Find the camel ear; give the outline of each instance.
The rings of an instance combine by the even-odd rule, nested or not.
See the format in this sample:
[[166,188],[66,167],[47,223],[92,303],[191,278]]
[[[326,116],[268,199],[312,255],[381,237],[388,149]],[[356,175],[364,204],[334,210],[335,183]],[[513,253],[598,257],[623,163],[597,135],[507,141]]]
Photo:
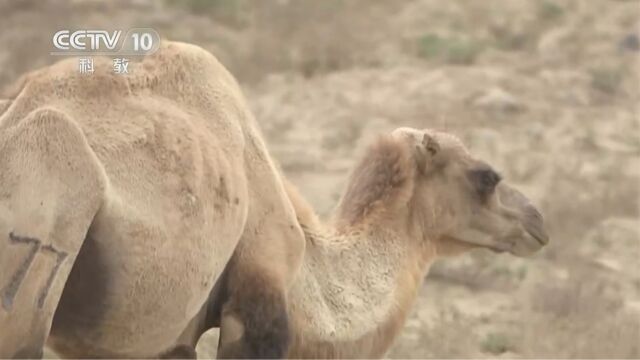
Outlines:
[[427,132],[420,130],[406,127],[397,129],[391,134],[397,139],[408,144],[414,151],[414,155],[418,169],[423,173],[427,173],[431,167],[431,165],[440,151],[440,146],[437,140]]
[[436,139],[430,135],[424,132],[422,139],[419,144],[415,144],[415,148],[416,160],[418,168],[422,173],[427,173],[430,168],[434,158],[440,151],[440,146]]
[[432,157],[436,155],[440,150],[440,146],[436,139],[434,138],[430,135],[426,133],[424,133],[421,143],[423,149]]

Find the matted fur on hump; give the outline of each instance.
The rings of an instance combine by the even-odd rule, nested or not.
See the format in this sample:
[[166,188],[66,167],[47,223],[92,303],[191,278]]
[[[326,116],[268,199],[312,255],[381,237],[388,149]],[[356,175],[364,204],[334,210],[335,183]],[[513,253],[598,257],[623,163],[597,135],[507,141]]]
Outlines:
[[384,219],[385,213],[397,211],[398,207],[407,203],[413,191],[415,169],[413,157],[408,147],[389,135],[385,135],[378,138],[367,150],[363,158],[355,168],[351,175],[347,189],[341,201],[338,211],[338,222],[340,226],[352,226],[357,224]]

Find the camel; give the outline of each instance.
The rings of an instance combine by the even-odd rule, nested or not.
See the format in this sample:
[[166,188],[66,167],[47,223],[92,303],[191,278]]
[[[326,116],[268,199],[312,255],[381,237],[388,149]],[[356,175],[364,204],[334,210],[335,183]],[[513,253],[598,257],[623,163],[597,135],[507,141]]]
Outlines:
[[490,165],[474,157],[454,135],[429,129],[401,128],[382,136],[369,147],[355,169],[331,220],[323,223],[293,186],[288,183],[270,158],[235,80],[211,54],[191,45],[165,42],[159,51],[135,66],[131,76],[123,77],[97,71],[90,79],[77,74],[70,60],[28,75],[0,119],[0,195],[0,231],[8,237],[0,246],[0,297],[0,357],[39,357],[45,342],[63,357],[195,357],[195,344],[207,328],[220,327],[218,357],[252,357],[330,358],[383,356],[402,326],[417,290],[435,259],[481,248],[527,257],[549,243],[539,211],[522,194],[505,183]]
[[[500,175],[487,163],[472,156],[457,137],[447,133],[426,129],[399,128],[388,135],[382,136],[368,148],[352,173],[345,192],[328,223],[321,222],[311,207],[293,186],[287,183],[287,192],[295,208],[307,242],[302,267],[289,292],[288,299],[292,338],[288,358],[376,358],[384,356],[401,329],[413,302],[430,266],[437,258],[455,256],[476,248],[485,248],[495,252],[508,252],[517,256],[530,256],[549,242],[541,214],[523,194],[503,182]],[[236,324],[233,337],[238,338],[243,330]],[[221,327],[221,343],[225,343],[225,329]]]
[[26,75],[16,83],[0,115],[0,328],[0,358],[41,356],[45,342],[62,357],[127,357],[190,356],[184,345],[196,343],[201,319],[212,318],[207,305],[214,285],[230,261],[243,270],[229,275],[238,286],[225,288],[231,305],[236,298],[253,303],[251,309],[227,310],[244,324],[250,324],[256,332],[243,336],[242,354],[220,348],[222,357],[283,357],[289,340],[285,309],[286,292],[298,270],[304,250],[304,237],[281,179],[234,77],[210,54],[197,46],[165,41],[159,50],[138,63],[130,62],[130,75],[113,74],[111,58],[95,58],[93,74],[79,74],[77,59],[68,59]]

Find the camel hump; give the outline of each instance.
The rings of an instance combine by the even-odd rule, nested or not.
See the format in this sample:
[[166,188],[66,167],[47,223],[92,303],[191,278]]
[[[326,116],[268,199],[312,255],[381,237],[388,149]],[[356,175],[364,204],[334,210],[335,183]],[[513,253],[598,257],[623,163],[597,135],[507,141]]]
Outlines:
[[65,114],[54,109],[44,108],[33,112],[13,126],[3,129],[0,135],[0,264],[2,268],[0,275],[0,358],[19,356],[36,357],[40,355],[51,325],[53,316],[68,275],[90,225],[102,202],[106,184],[105,176],[78,126]]

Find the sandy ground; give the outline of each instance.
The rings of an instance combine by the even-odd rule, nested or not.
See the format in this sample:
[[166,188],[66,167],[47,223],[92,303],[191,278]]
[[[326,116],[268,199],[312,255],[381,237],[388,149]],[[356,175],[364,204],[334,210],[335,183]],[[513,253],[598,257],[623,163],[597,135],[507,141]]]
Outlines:
[[[640,1],[449,1],[423,0],[401,1],[215,1],[155,2],[145,0],[112,2],[107,5],[92,1],[0,1],[0,89],[24,72],[56,61],[48,53],[50,38],[57,28],[94,26],[104,28],[155,27],[163,37],[196,43],[215,53],[239,79],[273,152],[284,171],[323,216],[329,213],[340,195],[351,166],[374,136],[400,126],[435,127],[457,133],[472,149],[500,169],[504,177],[531,197],[544,210],[553,243],[530,260],[481,251],[438,263],[428,276],[405,328],[388,356],[408,358],[532,357],[543,358],[640,357],[640,221],[640,118],[639,113]],[[215,346],[215,332],[200,342],[200,356],[212,356]]]

